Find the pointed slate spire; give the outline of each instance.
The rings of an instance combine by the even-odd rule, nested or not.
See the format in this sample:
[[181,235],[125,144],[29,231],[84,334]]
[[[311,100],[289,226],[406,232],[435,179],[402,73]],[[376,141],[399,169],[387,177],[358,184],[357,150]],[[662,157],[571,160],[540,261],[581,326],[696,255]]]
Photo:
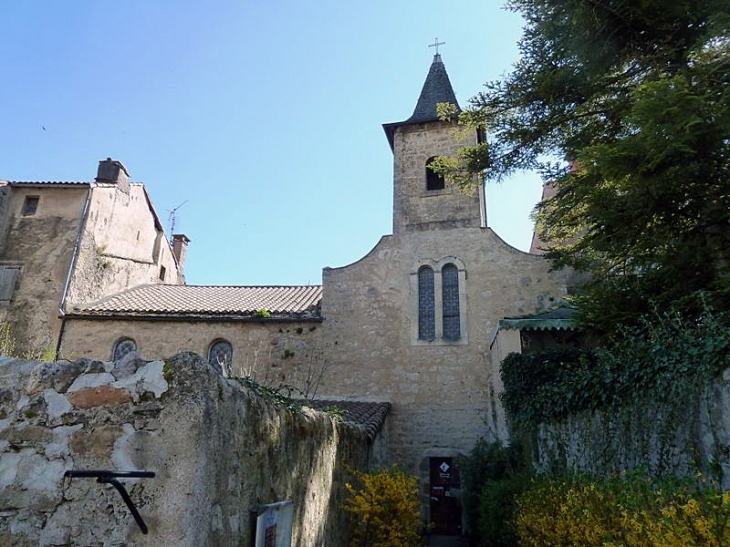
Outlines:
[[411,117],[404,121],[386,124],[383,125],[391,147],[393,149],[393,131],[398,127],[411,124],[438,121],[437,103],[450,103],[455,105],[458,111],[460,111],[458,103],[440,54],[436,53],[421,91],[417,104]]
[[424,84],[416,106],[412,116],[404,123],[419,123],[438,120],[437,107],[437,103],[450,103],[459,108],[458,103],[440,54],[436,53]]

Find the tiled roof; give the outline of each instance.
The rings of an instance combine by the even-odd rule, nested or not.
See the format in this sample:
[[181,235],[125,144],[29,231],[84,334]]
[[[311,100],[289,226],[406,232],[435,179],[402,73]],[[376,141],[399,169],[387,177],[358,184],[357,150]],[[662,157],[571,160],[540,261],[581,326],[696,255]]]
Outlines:
[[348,401],[326,400],[308,400],[302,405],[318,410],[338,410],[342,412],[341,416],[344,421],[363,427],[366,431],[368,438],[372,440],[377,434],[383,425],[386,417],[391,407],[390,403],[386,402],[368,402]]
[[88,182],[79,181],[4,181],[8,184],[12,186],[87,186],[93,183]]
[[255,313],[260,310],[267,310],[272,318],[310,318],[315,319],[320,317],[319,308],[323,288],[318,285],[292,286],[205,286],[183,285],[145,285],[130,289],[94,303],[78,306],[68,315],[75,316],[151,317],[245,318],[259,317]]
[[404,121],[385,124],[383,126],[392,149],[393,147],[393,135],[395,128],[405,125],[434,121],[438,120],[437,103],[452,103],[459,109],[458,103],[440,54],[436,54],[434,58],[423,86],[417,104],[411,117]]

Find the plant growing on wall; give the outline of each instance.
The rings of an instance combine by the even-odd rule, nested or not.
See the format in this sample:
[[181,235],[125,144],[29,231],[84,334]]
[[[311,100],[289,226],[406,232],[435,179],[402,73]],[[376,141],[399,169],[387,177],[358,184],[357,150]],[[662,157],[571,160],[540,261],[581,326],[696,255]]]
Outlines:
[[508,355],[500,366],[505,389],[501,397],[506,410],[516,423],[533,425],[552,422],[585,410],[603,409],[641,400],[672,402],[696,393],[699,389],[730,365],[730,316],[707,308],[695,321],[689,321],[676,311],[657,312],[641,317],[638,326],[624,329],[607,347],[595,349],[575,349]]
[[0,356],[12,357],[16,357],[44,362],[52,362],[56,360],[56,353],[52,344],[42,347],[36,347],[22,351],[16,351],[16,339],[10,323],[6,321],[0,321]]
[[0,324],[0,355],[5,356],[13,356],[15,349],[15,339],[12,333],[11,325],[7,321],[2,321]]
[[418,478],[407,474],[397,467],[370,472],[353,471],[356,485],[347,483],[346,487],[350,495],[343,508],[351,514],[351,547],[415,547],[423,544],[420,533],[423,527],[420,517],[420,503],[418,497]]
[[[535,435],[540,425],[550,425],[551,436],[549,453],[542,453],[541,467],[555,465],[558,470],[570,462],[564,458],[569,447],[576,447],[575,427],[580,423],[586,438],[580,441],[602,446],[591,451],[590,468],[599,474],[620,471],[621,460],[632,467],[643,465],[656,474],[672,473],[688,466],[707,470],[712,463],[698,456],[696,433],[701,425],[700,405],[709,387],[730,364],[730,315],[707,308],[693,321],[689,321],[676,311],[654,312],[641,318],[637,326],[624,329],[607,348],[542,352],[521,355],[513,353],[502,362],[501,373],[505,388],[501,399],[516,431],[523,439],[531,440],[531,449],[535,450],[540,437]],[[726,462],[729,455],[726,447],[714,440],[715,457]],[[590,432],[602,427],[602,434],[597,436]],[[626,460],[627,449],[633,456]],[[573,416],[579,421],[566,421]]]

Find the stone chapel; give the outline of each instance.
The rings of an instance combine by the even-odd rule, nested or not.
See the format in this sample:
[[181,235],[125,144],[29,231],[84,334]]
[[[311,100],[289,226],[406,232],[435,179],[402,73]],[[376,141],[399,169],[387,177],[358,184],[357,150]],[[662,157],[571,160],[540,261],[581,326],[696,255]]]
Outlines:
[[[440,533],[458,533],[460,525],[458,502],[459,481],[453,458],[469,452],[479,438],[507,438],[507,430],[497,395],[500,390],[499,363],[507,353],[524,349],[523,331],[565,328],[564,316],[554,314],[566,292],[566,275],[552,270],[541,255],[523,252],[505,243],[488,225],[484,190],[469,196],[448,185],[428,167],[435,157],[454,154],[459,147],[475,143],[483,136],[476,130],[468,142],[456,140],[451,123],[438,120],[437,103],[458,104],[441,56],[436,53],[411,117],[382,126],[393,153],[393,229],[366,255],[352,265],[323,269],[322,286],[198,286],[185,284],[181,274],[188,237],[175,235],[171,244],[162,236],[159,221],[142,186],[128,185],[124,166],[86,186],[51,183],[5,183],[10,188],[25,192],[3,213],[0,263],[16,267],[5,303],[12,307],[25,286],[38,286],[39,272],[53,268],[56,288],[44,310],[52,327],[48,334],[61,358],[117,359],[134,349],[147,359],[165,358],[183,350],[199,353],[222,373],[253,377],[264,384],[293,386],[305,397],[326,401],[388,402],[391,406],[385,427],[385,459],[421,476],[424,505]],[[45,225],[57,223],[72,190],[81,196],[67,216],[82,220],[67,223],[64,252],[53,265],[24,263],[28,255],[42,261],[42,251],[14,246],[13,226],[43,216]],[[106,189],[96,208],[83,205],[86,193],[100,186]],[[124,207],[134,206],[135,222],[123,221]],[[131,271],[123,257],[136,253],[137,270]],[[81,284],[84,279],[96,289],[84,295]],[[17,323],[21,308],[7,319]]]

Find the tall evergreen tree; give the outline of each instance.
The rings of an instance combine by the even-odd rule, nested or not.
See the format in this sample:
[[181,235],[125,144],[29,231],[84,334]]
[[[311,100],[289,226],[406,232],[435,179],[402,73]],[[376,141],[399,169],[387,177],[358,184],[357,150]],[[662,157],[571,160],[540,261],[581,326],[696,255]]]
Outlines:
[[[468,126],[483,125],[487,130],[487,144],[462,150],[457,158],[442,158],[437,164],[450,180],[468,188],[477,171],[496,181],[519,169],[539,169],[556,196],[538,205],[535,214],[542,240],[548,243],[547,255],[557,267],[568,266],[593,274],[578,298],[585,321],[606,331],[646,310],[652,302],[660,306],[681,300],[690,312],[698,294],[709,294],[716,306],[727,307],[730,298],[730,2],[720,0],[510,0],[508,8],[521,13],[527,22],[520,45],[522,57],[505,79],[487,84],[457,121]],[[444,106],[442,116],[453,114]]]

